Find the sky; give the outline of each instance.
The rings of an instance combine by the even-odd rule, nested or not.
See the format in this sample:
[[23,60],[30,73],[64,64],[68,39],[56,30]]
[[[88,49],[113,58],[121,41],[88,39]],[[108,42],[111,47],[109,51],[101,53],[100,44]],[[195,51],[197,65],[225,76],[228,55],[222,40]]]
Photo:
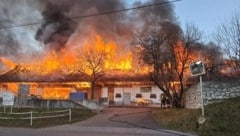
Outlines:
[[223,23],[228,19],[235,13],[236,13],[240,14],[240,0],[182,0],[174,3],[176,16],[177,16],[183,28],[186,23],[192,23],[196,25],[205,35],[208,40],[210,35],[216,32],[218,26]]

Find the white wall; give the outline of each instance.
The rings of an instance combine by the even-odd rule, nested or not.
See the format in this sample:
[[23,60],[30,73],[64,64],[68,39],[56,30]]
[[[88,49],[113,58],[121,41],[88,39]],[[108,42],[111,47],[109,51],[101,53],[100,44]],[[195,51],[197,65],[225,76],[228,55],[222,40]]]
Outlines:
[[156,86],[152,86],[152,94],[156,94],[156,98],[155,99],[151,98],[151,99],[153,102],[154,103],[160,103],[161,101],[161,95],[163,92]]
[[[123,100],[123,88],[119,87],[115,87],[117,88],[114,88],[114,102],[121,103]],[[116,94],[121,94],[121,98],[116,98]]]
[[[131,101],[135,101],[136,99],[136,94],[142,94],[142,98],[147,99],[145,100],[150,100],[154,103],[160,103],[161,100],[160,99],[161,94],[163,93],[158,87],[154,86],[151,87],[152,91],[150,92],[141,92],[141,86],[135,86],[131,87],[118,87],[114,89],[114,95],[115,97],[116,93],[120,93],[123,97],[123,93],[126,92],[132,93],[131,94]],[[115,98],[114,101],[118,102],[122,102],[124,100],[121,98]],[[156,94],[156,98],[150,98],[150,94]]]
[[[147,99],[145,100],[150,100],[154,103],[160,103],[161,101],[160,97],[163,92],[156,86],[152,86],[151,89],[153,91],[149,92],[141,92],[140,88],[142,87],[140,86],[135,86],[131,87],[115,87],[114,90],[114,102],[119,103],[123,103],[123,93],[130,93],[131,95],[131,101],[135,101],[136,99],[136,94],[140,93],[141,95],[142,93],[142,98]],[[101,97],[108,97],[108,89],[107,87],[104,87],[102,88]],[[150,94],[156,94],[156,98],[150,98]],[[121,98],[116,98],[116,94],[121,94]]]
[[101,96],[102,98],[107,97],[108,97],[108,88],[107,87],[103,87],[101,91]]

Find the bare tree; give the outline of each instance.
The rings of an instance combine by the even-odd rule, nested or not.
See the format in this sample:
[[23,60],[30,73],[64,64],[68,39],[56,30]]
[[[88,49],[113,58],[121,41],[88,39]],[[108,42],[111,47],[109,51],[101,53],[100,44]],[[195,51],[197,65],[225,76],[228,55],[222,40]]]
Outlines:
[[220,73],[223,68],[224,63],[224,59],[221,47],[215,43],[211,42],[210,42],[206,44],[204,43],[200,43],[196,44],[194,48],[194,52],[197,54],[199,54],[199,59],[204,62],[204,65],[206,70],[206,74],[205,79],[208,80],[222,80],[223,77],[221,75],[221,73]]
[[83,47],[78,50],[78,57],[77,59],[78,69],[91,83],[91,99],[95,99],[94,98],[95,85],[100,78],[104,76],[105,72],[104,67],[104,61],[106,57],[106,53],[105,52],[101,50],[97,50],[95,47],[95,45],[88,45]]
[[239,67],[240,65],[240,14],[234,14],[229,20],[223,24],[218,28],[218,32],[216,36],[217,41],[224,47],[225,51],[230,59],[235,63],[235,65]]
[[182,107],[183,105],[182,100],[183,94],[186,89],[187,84],[186,80],[190,74],[187,74],[188,66],[194,55],[193,51],[193,47],[197,41],[199,41],[201,37],[201,33],[194,26],[188,25],[185,32],[182,32],[179,26],[170,22],[165,22],[160,24],[159,28],[155,28],[148,32],[147,35],[137,36],[135,43],[141,48],[143,48],[142,54],[142,58],[146,64],[153,66],[153,71],[151,72],[152,80],[170,99],[173,105],[177,107]]
[[187,80],[189,77],[189,64],[194,61],[198,58],[198,54],[196,54],[196,50],[194,50],[194,48],[201,38],[201,33],[197,28],[197,27],[192,24],[186,24],[186,29],[179,35],[181,35],[178,40],[180,40],[175,44],[171,44],[173,56],[173,60],[174,66],[173,70],[176,77],[175,81],[179,84],[177,86],[176,88],[173,84],[171,88],[174,97],[173,101],[174,103],[177,107],[181,107],[183,106],[183,102],[182,100],[184,92],[187,88],[188,83]]

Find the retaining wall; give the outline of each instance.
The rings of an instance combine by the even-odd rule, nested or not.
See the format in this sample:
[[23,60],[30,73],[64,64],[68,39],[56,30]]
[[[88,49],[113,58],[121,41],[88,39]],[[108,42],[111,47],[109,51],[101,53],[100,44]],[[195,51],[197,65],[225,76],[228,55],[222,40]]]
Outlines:
[[[221,101],[225,99],[232,98],[239,96],[240,96],[240,83],[234,82],[203,82],[203,95],[204,105],[208,105],[208,104]],[[185,93],[185,108],[190,109],[196,109],[201,108],[201,99],[200,88],[200,84],[198,83],[189,88]]]

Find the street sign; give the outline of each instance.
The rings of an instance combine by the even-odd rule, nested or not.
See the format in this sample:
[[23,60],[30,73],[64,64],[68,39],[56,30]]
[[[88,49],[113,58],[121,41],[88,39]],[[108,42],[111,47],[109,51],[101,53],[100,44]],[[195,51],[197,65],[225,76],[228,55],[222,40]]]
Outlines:
[[2,104],[6,106],[13,106],[14,104],[14,94],[13,93],[8,91],[3,91],[5,92],[1,92],[2,100],[3,98],[3,103]]
[[194,62],[190,64],[190,71],[192,75],[192,76],[196,76],[205,74],[205,68],[203,63],[201,62],[203,61],[196,61],[198,62]]
[[[203,119],[205,119],[204,116],[205,112],[204,114],[204,106],[203,95],[202,80],[202,75],[206,73],[204,65],[202,62],[203,61],[196,61],[198,62],[191,63],[190,66],[190,71],[193,77],[194,76],[198,76],[199,74],[200,85],[201,101],[202,107],[201,105],[202,109],[202,114]],[[201,121],[199,121],[200,124],[202,122]],[[205,122],[205,120],[202,121],[203,122]],[[201,120],[202,118],[200,119]]]

